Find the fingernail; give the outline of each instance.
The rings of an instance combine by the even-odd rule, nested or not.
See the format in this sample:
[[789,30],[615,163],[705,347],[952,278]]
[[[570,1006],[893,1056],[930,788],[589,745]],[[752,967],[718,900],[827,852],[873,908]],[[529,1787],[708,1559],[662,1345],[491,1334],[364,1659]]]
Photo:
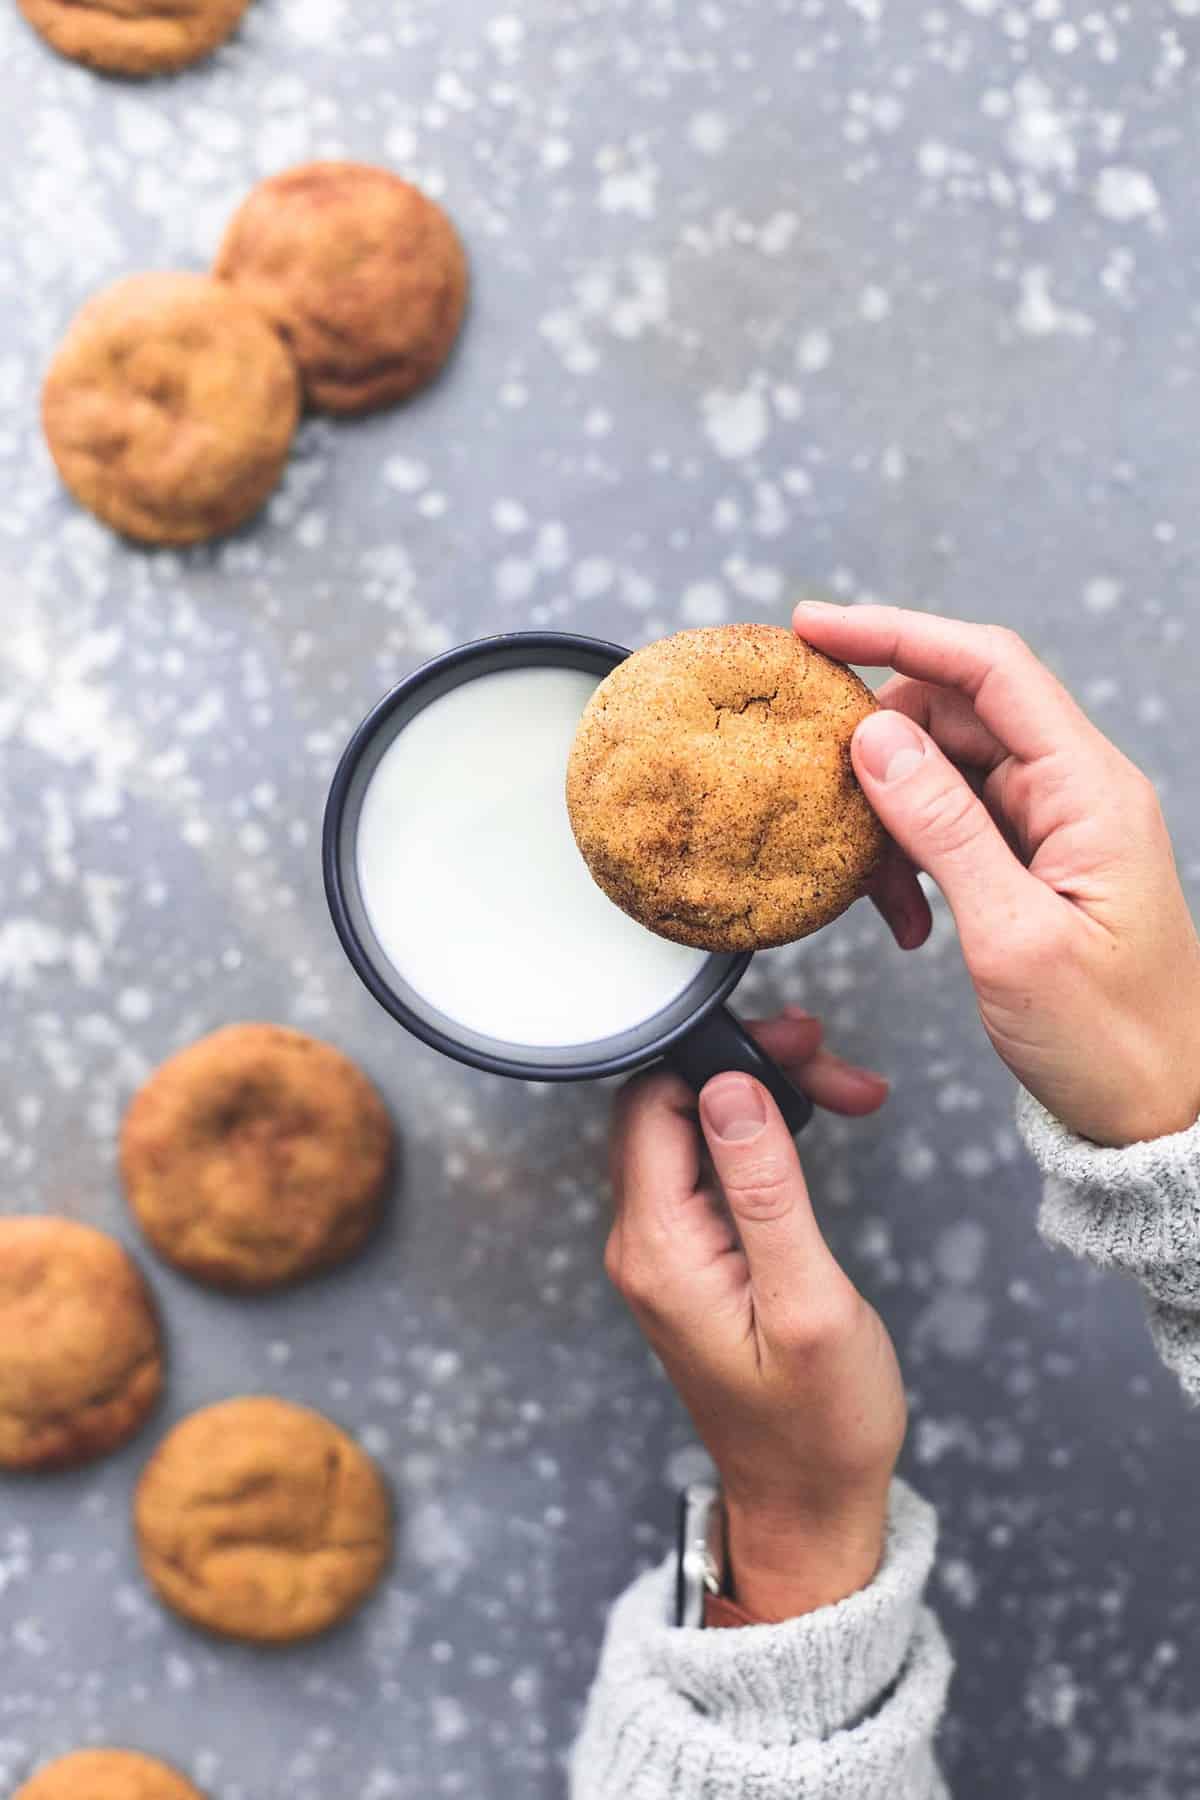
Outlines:
[[889,1078],[875,1071],[848,1062],[844,1059],[831,1053],[827,1053],[829,1062],[836,1065],[845,1076],[862,1085],[874,1087],[891,1087]]
[[701,1104],[705,1119],[714,1136],[725,1142],[744,1142],[757,1136],[766,1122],[766,1110],[761,1091],[757,1083],[747,1076],[731,1074],[717,1078],[704,1088]]
[[925,756],[925,741],[916,726],[902,714],[888,710],[882,710],[868,716],[856,729],[855,738],[862,761],[868,773],[880,781],[889,784],[901,780],[918,768]]
[[890,1091],[891,1083],[890,1078],[875,1071],[861,1069],[856,1071],[856,1078],[861,1085],[876,1089],[882,1088]]
[[803,599],[796,603],[796,610],[809,611],[819,610],[824,611],[841,610],[839,603],[816,599]]

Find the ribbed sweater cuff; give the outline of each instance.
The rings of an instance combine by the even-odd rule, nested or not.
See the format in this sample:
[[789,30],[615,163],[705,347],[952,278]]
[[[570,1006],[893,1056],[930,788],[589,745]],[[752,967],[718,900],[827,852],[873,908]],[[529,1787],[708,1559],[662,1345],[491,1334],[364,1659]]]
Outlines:
[[931,1509],[899,1481],[893,1489],[886,1553],[880,1571],[868,1588],[840,1604],[785,1623],[719,1631],[677,1629],[671,1622],[674,1564],[666,1564],[636,1581],[613,1609],[599,1671],[572,1764],[571,1800],[824,1800],[934,1800],[945,1793],[933,1760],[932,1741],[944,1702],[952,1662],[936,1622],[919,1601],[934,1551],[935,1523]]
[[1147,1297],[1150,1332],[1158,1353],[1191,1399],[1200,1402],[1200,1121],[1185,1131],[1118,1149],[1101,1147],[1073,1135],[1024,1090],[1018,1094],[1017,1113],[1020,1134],[1046,1179],[1038,1227],[1046,1241],[1101,1266],[1126,1271],[1139,1281]]
[[1117,1267],[1139,1276],[1154,1296],[1170,1304],[1200,1304],[1200,1121],[1182,1132],[1120,1148],[1103,1148],[1073,1134],[1024,1090],[1018,1093],[1017,1116],[1021,1136],[1047,1182],[1039,1224],[1045,1238],[1103,1267]]
[[[884,1558],[871,1585],[839,1603],[794,1620],[737,1631],[658,1631],[646,1640],[645,1673],[663,1679],[733,1736],[755,1744],[792,1743],[807,1737],[824,1738],[859,1721],[895,1682],[908,1651],[935,1548],[936,1522],[932,1509],[902,1482],[893,1484]],[[673,1594],[674,1564],[649,1576],[646,1596],[663,1622]]]

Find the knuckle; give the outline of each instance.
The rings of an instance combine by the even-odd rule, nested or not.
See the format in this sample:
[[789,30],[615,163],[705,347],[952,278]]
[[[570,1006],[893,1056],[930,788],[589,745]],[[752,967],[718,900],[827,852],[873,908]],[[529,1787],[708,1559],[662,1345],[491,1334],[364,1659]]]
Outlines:
[[1013,947],[1014,960],[1021,966],[1039,971],[1060,968],[1074,956],[1077,940],[1072,913],[1056,908],[1051,913],[1025,920],[1018,929]]
[[1052,975],[1060,977],[1075,959],[1077,944],[1070,918],[1041,915],[1017,920],[1005,931],[991,930],[972,946],[970,961],[973,976],[982,992],[992,996],[1040,985]]
[[1152,780],[1134,765],[1130,765],[1129,791],[1124,806],[1131,815],[1134,823],[1144,829],[1156,829],[1162,822],[1163,815],[1158,791]]
[[1033,654],[1022,635],[1010,626],[992,624],[987,627],[988,636],[997,660],[1011,661],[1029,657]]
[[821,1301],[805,1306],[786,1309],[777,1329],[777,1337],[793,1354],[814,1355],[840,1349],[852,1339],[859,1328],[864,1304],[857,1292],[848,1286],[821,1297]]
[[644,1263],[631,1261],[627,1256],[621,1259],[615,1272],[610,1269],[609,1274],[614,1286],[634,1313],[644,1317],[655,1314],[659,1285],[654,1278],[653,1272]]
[[955,781],[946,783],[919,799],[912,822],[924,850],[937,856],[945,857],[959,854],[978,840],[988,822],[981,804],[965,783]]
[[792,1202],[792,1174],[781,1159],[772,1152],[739,1163],[737,1167],[723,1174],[722,1181],[730,1205],[738,1216],[755,1221],[771,1220],[785,1214]]

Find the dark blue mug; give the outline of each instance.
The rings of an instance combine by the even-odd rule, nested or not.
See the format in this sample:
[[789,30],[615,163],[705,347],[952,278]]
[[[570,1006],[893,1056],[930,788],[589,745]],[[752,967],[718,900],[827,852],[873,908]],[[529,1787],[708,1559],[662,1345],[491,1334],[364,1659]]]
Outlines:
[[535,1081],[576,1081],[618,1075],[661,1060],[679,1073],[698,1092],[716,1074],[735,1070],[753,1075],[772,1093],[793,1133],[804,1128],[812,1114],[811,1103],[758,1047],[724,1004],[749,966],[750,954],[710,954],[687,986],[665,1007],[621,1034],[580,1045],[537,1047],[481,1035],[438,1010],[394,967],[373,930],[363,898],[358,874],[357,835],[364,794],[385,752],[417,713],[456,687],[491,673],[533,666],[564,666],[603,678],[630,652],[602,640],[562,633],[530,632],[500,635],[461,646],[423,665],[382,698],[355,731],[339,762],[328,797],[323,830],[323,878],[334,925],[352,966],[375,999],[412,1034],[452,1059],[493,1073]]

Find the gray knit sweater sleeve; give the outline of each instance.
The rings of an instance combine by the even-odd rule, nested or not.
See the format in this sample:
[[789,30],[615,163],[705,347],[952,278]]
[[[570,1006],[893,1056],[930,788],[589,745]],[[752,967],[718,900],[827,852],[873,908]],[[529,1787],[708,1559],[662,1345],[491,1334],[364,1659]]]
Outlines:
[[867,1588],[840,1603],[783,1624],[726,1630],[682,1630],[673,1625],[674,1560],[638,1579],[614,1607],[571,1773],[570,1800],[814,1800],[943,1800],[947,1792],[936,1769],[931,1742],[943,1705],[952,1663],[937,1623],[921,1602],[937,1533],[932,1509],[899,1480],[893,1486],[885,1555],[878,1575]]
[[1125,1271],[1138,1279],[1146,1296],[1150,1328],[1157,1351],[1192,1400],[1200,1401],[1200,1122],[1183,1132],[1119,1149],[1101,1148],[1070,1133],[1024,1090],[1017,1099],[1020,1133],[1046,1180],[1039,1224],[1043,1238],[1101,1266]]

